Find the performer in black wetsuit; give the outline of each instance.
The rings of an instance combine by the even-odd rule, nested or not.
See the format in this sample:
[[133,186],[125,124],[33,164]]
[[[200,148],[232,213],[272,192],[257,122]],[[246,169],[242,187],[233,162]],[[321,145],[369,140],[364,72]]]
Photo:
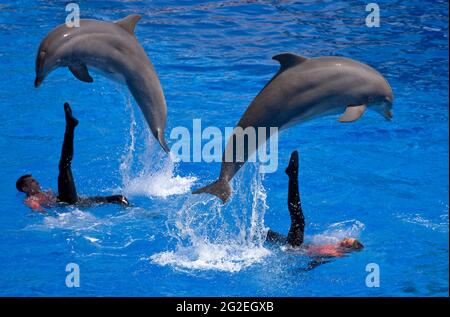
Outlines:
[[346,253],[362,249],[363,245],[357,240],[353,238],[344,238],[336,244],[316,245],[303,245],[304,238],[305,220],[301,204],[298,186],[298,171],[299,163],[298,152],[294,151],[291,155],[289,164],[285,171],[289,178],[288,193],[288,208],[290,213],[291,223],[290,229],[287,237],[273,231],[269,229],[267,236],[266,241],[270,243],[279,244],[287,244],[293,247],[300,247],[304,250],[306,254],[316,258],[337,257],[342,256]]
[[67,102],[64,106],[66,125],[61,155],[59,163],[58,188],[58,196],[56,196],[50,191],[42,191],[38,182],[29,174],[21,176],[16,183],[16,187],[18,191],[26,193],[27,197],[24,202],[34,210],[43,210],[42,207],[49,207],[53,206],[57,203],[77,204],[86,205],[105,203],[117,203],[125,206],[129,205],[127,198],[121,195],[88,197],[84,198],[78,196],[71,168],[71,164],[73,157],[74,148],[73,143],[75,127],[78,125],[78,120],[73,117],[71,108]]

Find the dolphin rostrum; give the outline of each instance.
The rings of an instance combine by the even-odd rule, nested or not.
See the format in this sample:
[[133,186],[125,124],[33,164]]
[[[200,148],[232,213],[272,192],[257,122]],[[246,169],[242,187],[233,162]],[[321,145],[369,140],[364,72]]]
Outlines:
[[[340,122],[354,122],[362,116],[366,108],[370,107],[384,116],[389,121],[392,117],[393,92],[389,84],[381,74],[369,66],[347,58],[339,57],[329,57],[307,58],[290,53],[284,53],[272,57],[282,65],[279,70],[254,99],[241,118],[228,141],[223,155],[220,176],[218,180],[209,185],[194,191],[193,194],[204,193],[209,193],[218,197],[225,203],[231,195],[231,189],[229,182],[248,159],[255,151],[255,147],[249,148],[245,146],[243,160],[239,160],[234,156],[228,156],[231,160],[225,160],[226,154],[233,153],[238,131],[254,126],[257,135],[259,128],[265,128],[267,132],[270,127],[275,127],[281,130],[296,124],[322,116],[344,112],[339,118]],[[256,148],[265,142],[272,135],[265,133],[266,137],[261,144],[257,144]]]
[[38,87],[49,73],[59,67],[68,67],[74,76],[84,82],[94,82],[89,73],[88,68],[93,68],[105,75],[121,83],[125,83],[139,106],[146,120],[153,135],[159,142],[165,152],[169,152],[164,136],[167,112],[165,99],[160,82],[153,66],[147,55],[134,34],[135,27],[141,16],[132,14],[117,22],[112,23],[95,20],[81,19],[79,27],[69,27],[64,24],[60,25],[51,31],[42,41],[37,52],[36,63],[36,77],[34,85]]

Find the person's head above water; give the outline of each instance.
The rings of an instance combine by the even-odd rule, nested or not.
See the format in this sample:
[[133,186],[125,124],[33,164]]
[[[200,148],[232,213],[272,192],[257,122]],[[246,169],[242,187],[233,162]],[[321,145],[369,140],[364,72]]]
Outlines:
[[347,237],[343,239],[338,243],[338,246],[348,252],[361,250],[364,246],[358,240],[354,238],[349,238]]
[[41,188],[39,182],[34,179],[31,174],[27,174],[18,178],[16,182],[16,187],[19,192],[22,192],[27,194],[27,196],[31,196],[41,192]]

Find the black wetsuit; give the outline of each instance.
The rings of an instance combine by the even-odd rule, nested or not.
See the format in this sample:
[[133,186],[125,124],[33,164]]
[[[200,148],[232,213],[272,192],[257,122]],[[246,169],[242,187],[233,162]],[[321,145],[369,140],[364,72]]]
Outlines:
[[269,229],[266,240],[271,243],[282,244],[288,244],[295,247],[298,247],[302,245],[304,237],[304,232],[305,222],[301,204],[298,186],[298,152],[294,151],[291,155],[289,164],[285,171],[289,178],[288,197],[288,207],[291,219],[291,224],[289,232],[286,237]]
[[129,205],[128,201],[123,195],[103,196],[98,196],[82,198],[78,196],[71,168],[71,164],[73,157],[74,148],[73,143],[75,127],[78,125],[78,120],[73,117],[71,109],[68,103],[64,103],[64,107],[66,122],[66,126],[59,165],[58,186],[58,201],[69,204],[88,204],[86,205],[104,203],[116,203],[124,205]]
[[[289,245],[294,247],[298,247],[302,246],[304,238],[305,221],[301,204],[298,186],[298,152],[294,151],[291,155],[289,164],[285,171],[289,178],[288,201],[288,208],[290,213],[291,223],[290,229],[287,237],[269,229],[266,239],[267,242],[279,245]],[[330,262],[330,257],[325,255],[312,256],[312,260],[306,266],[298,269],[303,272],[311,270],[325,263]]]
[[[294,247],[299,247],[303,244],[304,236],[305,221],[301,204],[298,186],[298,152],[294,151],[291,155],[289,164],[285,171],[289,178],[288,195],[288,208],[290,213],[291,225],[287,237],[269,229],[266,239],[267,242],[274,244],[283,245],[287,244]],[[328,263],[330,260],[320,257],[315,257],[303,268],[298,269],[303,272],[309,271],[325,263]]]

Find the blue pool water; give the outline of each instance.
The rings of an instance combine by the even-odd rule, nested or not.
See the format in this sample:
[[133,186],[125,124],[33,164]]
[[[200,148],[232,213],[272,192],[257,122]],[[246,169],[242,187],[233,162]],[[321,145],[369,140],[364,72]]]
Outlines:
[[[173,127],[184,126],[192,131],[192,119],[200,118],[203,126],[233,127],[253,98],[279,67],[270,57],[285,50],[306,56],[340,55],[359,60],[377,68],[389,81],[395,94],[394,119],[391,123],[370,111],[354,124],[339,124],[334,117],[323,117],[284,131],[279,138],[279,171],[261,176],[255,172],[255,165],[249,164],[235,177],[233,201],[223,207],[210,196],[192,196],[189,191],[213,181],[219,174],[220,163],[171,163],[149,136],[141,114],[127,89],[95,73],[92,85],[78,81],[65,69],[58,69],[48,77],[39,89],[33,88],[35,52],[45,33],[66,20],[65,1],[5,0],[0,5],[0,295],[65,296],[429,296],[448,295],[448,187],[448,1],[377,1],[381,10],[381,27],[365,27],[365,1],[164,1],[79,1],[81,17],[113,21],[132,13],[143,14],[135,33],[157,69],[168,104],[167,140]],[[57,167],[64,128],[63,102],[69,101],[80,123],[76,133],[73,169],[79,192],[84,195],[122,193],[128,195],[134,206],[126,209],[115,206],[57,208],[47,217],[29,211],[14,185],[19,175],[31,172],[45,188],[56,188]],[[306,218],[307,239],[317,243],[335,240],[345,235],[359,237],[366,249],[305,272],[307,257],[262,243],[267,227],[285,234],[289,226],[286,198],[287,179],[283,171],[292,150],[300,151],[300,186]],[[67,263],[77,263],[80,268],[80,288],[67,288],[65,283]],[[380,266],[380,288],[366,287],[366,266],[371,262]]]

